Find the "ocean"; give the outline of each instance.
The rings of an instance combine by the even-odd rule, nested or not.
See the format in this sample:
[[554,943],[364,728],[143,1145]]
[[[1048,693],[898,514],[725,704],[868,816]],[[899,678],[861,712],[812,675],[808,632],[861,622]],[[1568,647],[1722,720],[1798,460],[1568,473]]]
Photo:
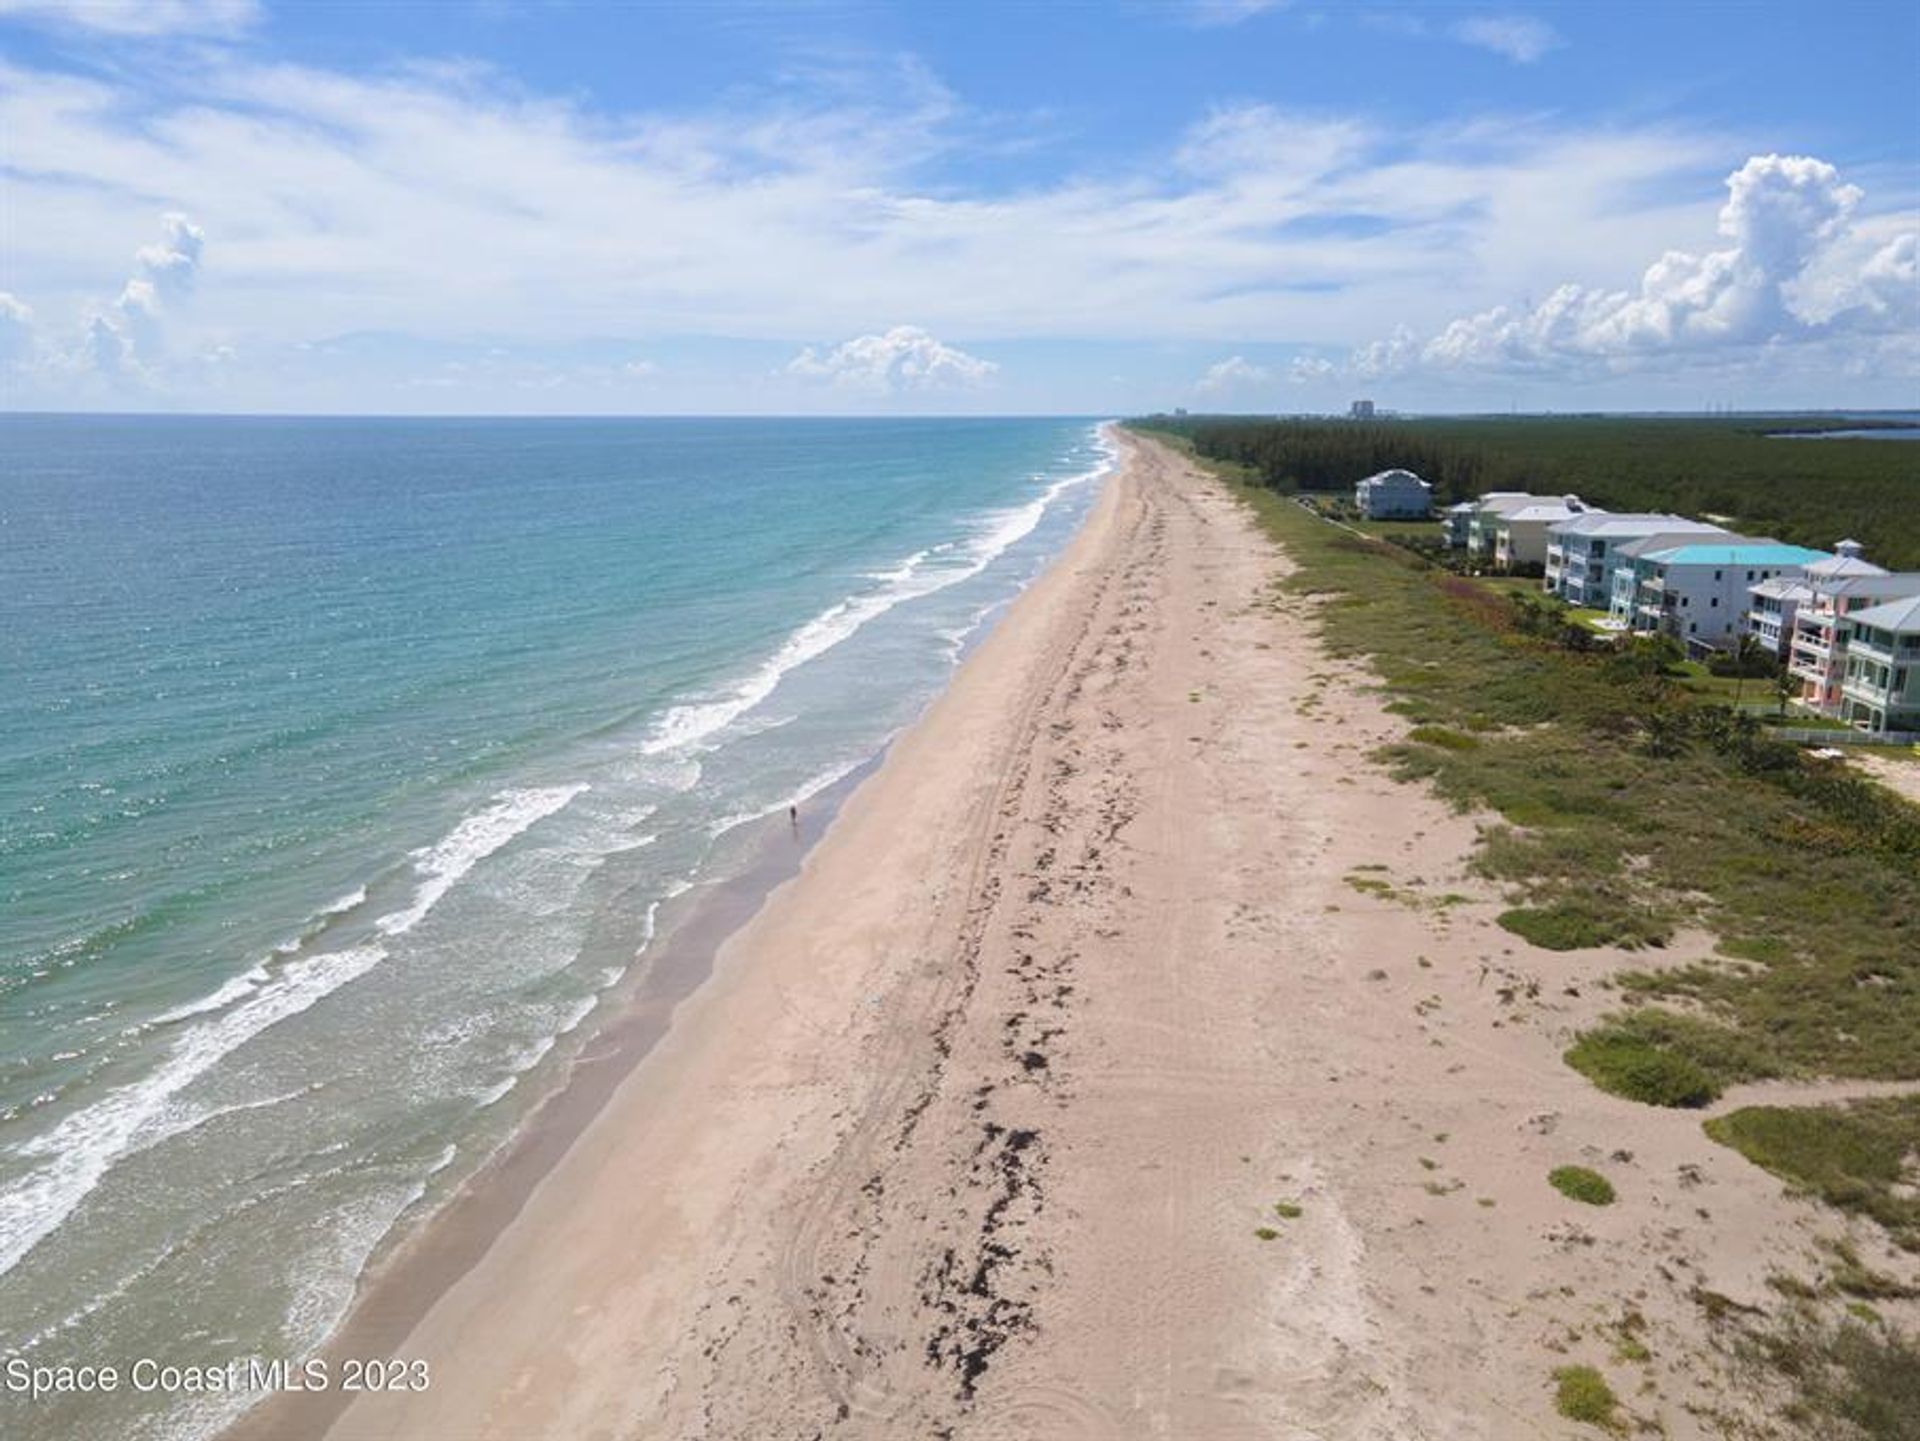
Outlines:
[[[45,1363],[304,1356],[340,1320],[360,1272],[492,1155],[643,976],[663,906],[726,881],[749,863],[749,839],[867,763],[936,696],[967,648],[1075,530],[1109,458],[1091,422],[1063,420],[394,420],[0,417],[0,1353]],[[191,1437],[218,1427],[230,1398],[121,1394],[60,1408],[63,1436]]]

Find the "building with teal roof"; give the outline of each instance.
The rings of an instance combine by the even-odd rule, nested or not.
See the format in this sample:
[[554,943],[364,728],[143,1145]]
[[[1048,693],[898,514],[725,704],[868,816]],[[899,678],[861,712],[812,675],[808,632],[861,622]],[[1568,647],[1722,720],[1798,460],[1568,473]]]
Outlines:
[[1811,566],[1831,559],[1830,553],[1764,538],[1727,536],[1673,544],[1671,538],[1629,547],[1616,574],[1612,608],[1614,616],[1641,634],[1665,633],[1682,642],[1693,653],[1729,648],[1737,642],[1750,606],[1749,592],[1756,584],[1782,577],[1798,578]]

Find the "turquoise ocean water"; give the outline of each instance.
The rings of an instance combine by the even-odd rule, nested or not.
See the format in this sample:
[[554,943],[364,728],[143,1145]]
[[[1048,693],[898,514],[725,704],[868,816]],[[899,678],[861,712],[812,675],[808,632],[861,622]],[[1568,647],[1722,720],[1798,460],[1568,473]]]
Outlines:
[[[473,1171],[559,1073],[645,961],[658,905],[724,875],[742,822],[780,812],[867,761],[939,691],[968,644],[1059,548],[1093,498],[1106,455],[1087,421],[490,421],[0,417],[0,1352],[45,1361],[306,1354],[338,1319],[367,1260]],[[226,1401],[141,1397],[72,1413],[88,1435],[188,1437],[217,1423]]]

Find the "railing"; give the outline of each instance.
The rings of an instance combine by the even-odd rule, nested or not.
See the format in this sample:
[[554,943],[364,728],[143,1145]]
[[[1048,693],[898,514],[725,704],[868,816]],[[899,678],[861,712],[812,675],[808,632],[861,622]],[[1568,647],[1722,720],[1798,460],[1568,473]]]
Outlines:
[[1765,733],[1785,741],[1797,744],[1844,746],[1856,745],[1871,746],[1911,746],[1920,750],[1920,732],[1870,732],[1854,730],[1784,727],[1768,727]]

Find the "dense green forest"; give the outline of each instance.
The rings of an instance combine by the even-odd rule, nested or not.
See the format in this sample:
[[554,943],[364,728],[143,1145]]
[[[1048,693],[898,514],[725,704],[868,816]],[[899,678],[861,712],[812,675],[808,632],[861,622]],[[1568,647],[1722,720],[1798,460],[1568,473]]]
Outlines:
[[1729,517],[1745,532],[1822,548],[1848,535],[1866,544],[1870,558],[1893,569],[1920,569],[1920,442],[1867,439],[1773,439],[1782,430],[1831,429],[1845,423],[1826,417],[1804,421],[1770,418],[1478,417],[1391,420],[1377,422],[1162,416],[1138,424],[1188,437],[1201,455],[1246,467],[1268,486],[1284,491],[1341,489],[1378,470],[1404,466],[1434,483],[1438,503],[1448,503],[1496,488],[1569,495],[1615,510],[1660,510],[1695,516]]

